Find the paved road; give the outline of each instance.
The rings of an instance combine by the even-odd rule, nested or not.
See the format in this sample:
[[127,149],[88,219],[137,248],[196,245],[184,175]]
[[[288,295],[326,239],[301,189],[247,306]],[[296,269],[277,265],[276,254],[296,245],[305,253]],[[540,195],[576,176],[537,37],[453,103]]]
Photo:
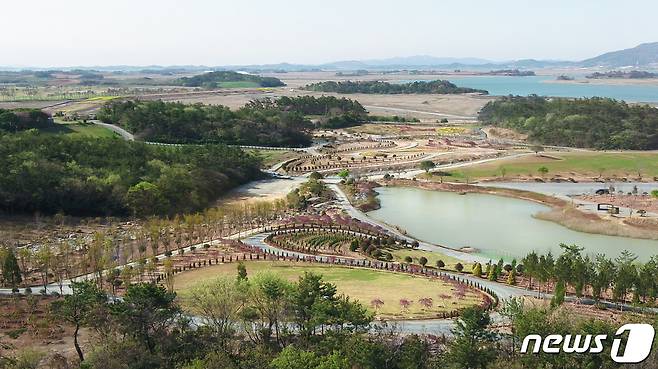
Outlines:
[[134,141],[134,136],[133,134],[118,126],[111,124],[101,122],[96,120],[92,120],[91,122],[96,125],[106,128],[118,134],[125,140],[130,141]]

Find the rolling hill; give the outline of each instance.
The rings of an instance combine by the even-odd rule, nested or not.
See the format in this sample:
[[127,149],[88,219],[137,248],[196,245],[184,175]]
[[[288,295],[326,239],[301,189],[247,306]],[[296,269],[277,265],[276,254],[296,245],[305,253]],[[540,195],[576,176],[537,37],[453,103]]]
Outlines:
[[651,43],[645,43],[632,48],[605,53],[596,57],[585,60],[581,62],[582,65],[588,67],[600,66],[609,67],[621,67],[632,66],[634,67],[658,65],[658,42]]

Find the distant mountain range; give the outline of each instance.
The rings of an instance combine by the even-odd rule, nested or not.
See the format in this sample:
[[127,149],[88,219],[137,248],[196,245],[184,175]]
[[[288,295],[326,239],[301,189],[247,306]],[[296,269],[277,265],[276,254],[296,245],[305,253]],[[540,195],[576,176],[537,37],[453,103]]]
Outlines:
[[[651,69],[658,69],[658,42],[642,44],[632,48],[610,52],[582,61],[546,60],[525,59],[499,62],[479,58],[467,57],[463,58],[447,57],[436,57],[425,55],[364,60],[347,60],[315,65],[282,63],[276,64],[251,65],[203,66],[147,66],[143,67],[135,66],[108,66],[55,68],[61,70],[82,69],[86,70],[135,72],[136,71],[162,72],[228,70],[261,72],[268,71],[307,71],[326,70],[347,71],[370,70],[391,70],[400,69],[411,70],[434,69],[453,70],[457,69],[478,70],[505,69],[529,69],[553,67],[587,67],[620,68],[629,67]],[[28,68],[4,67],[0,66],[0,70],[18,70],[25,69],[42,70],[54,68]]]
[[596,57],[584,60],[580,64],[587,67],[603,66],[604,67],[649,67],[658,65],[658,42],[651,43],[644,43],[633,48],[610,52],[600,55]]
[[240,69],[248,71],[279,70],[283,71],[316,70],[335,70],[339,71],[409,69],[464,69],[475,70],[508,69],[512,68],[525,69],[556,67],[593,67],[614,68],[633,67],[654,69],[658,68],[658,42],[642,44],[633,48],[606,53],[599,56],[581,61],[547,60],[526,59],[498,62],[479,58],[436,57],[425,55],[381,59],[340,61],[317,65],[302,65],[284,63],[280,64],[237,66],[225,66],[226,69]]

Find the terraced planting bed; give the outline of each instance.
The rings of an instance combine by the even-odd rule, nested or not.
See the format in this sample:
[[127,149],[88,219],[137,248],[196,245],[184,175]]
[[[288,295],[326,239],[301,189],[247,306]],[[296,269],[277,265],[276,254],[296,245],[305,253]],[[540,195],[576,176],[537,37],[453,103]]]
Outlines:
[[379,237],[349,231],[313,229],[293,229],[273,233],[266,238],[266,242],[277,248],[310,254],[331,255],[340,255],[360,258],[367,257],[384,261],[391,261],[395,259],[391,251],[410,248],[405,242],[383,235]]

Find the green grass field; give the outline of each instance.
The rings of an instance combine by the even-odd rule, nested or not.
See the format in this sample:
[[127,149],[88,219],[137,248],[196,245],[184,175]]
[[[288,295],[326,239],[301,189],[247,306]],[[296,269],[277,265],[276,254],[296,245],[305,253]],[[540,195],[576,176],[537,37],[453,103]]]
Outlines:
[[112,131],[106,128],[92,124],[78,123],[73,123],[61,124],[57,123],[54,127],[40,130],[42,133],[53,134],[63,134],[80,137],[86,137],[105,138],[118,137],[118,135]]
[[219,87],[222,88],[253,88],[260,87],[259,83],[247,81],[234,81],[232,82],[223,82],[219,83]]
[[504,170],[506,178],[512,179],[516,177],[540,176],[538,169],[545,166],[548,170],[547,177],[558,175],[565,177],[581,176],[594,177],[618,177],[637,178],[639,173],[644,178],[658,177],[658,152],[652,152],[604,153],[606,152],[586,153],[571,152],[573,153],[546,153],[556,159],[540,156],[529,156],[476,165],[449,172],[451,175],[450,180],[459,180],[483,178],[501,177]]
[[[325,281],[336,284],[339,292],[359,301],[372,311],[374,310],[369,303],[376,298],[384,301],[384,305],[376,312],[379,317],[386,319],[411,319],[435,317],[438,313],[450,311],[472,305],[481,303],[483,295],[473,290],[468,289],[464,297],[455,296],[455,287],[446,282],[404,274],[364,269],[285,262],[247,262],[246,265],[249,276],[262,271],[271,272],[293,282],[306,271],[323,275]],[[235,275],[237,264],[233,263],[203,268],[179,274],[175,277],[174,285],[181,298],[184,305],[186,291],[196,284],[222,274]],[[419,299],[428,297],[433,299],[433,307],[425,308],[418,303]],[[407,311],[400,306],[400,299],[406,299],[414,301]]]
[[270,167],[274,165],[283,161],[297,157],[299,154],[294,151],[276,150],[263,150],[247,149],[246,152],[259,156],[262,160],[264,167]]

